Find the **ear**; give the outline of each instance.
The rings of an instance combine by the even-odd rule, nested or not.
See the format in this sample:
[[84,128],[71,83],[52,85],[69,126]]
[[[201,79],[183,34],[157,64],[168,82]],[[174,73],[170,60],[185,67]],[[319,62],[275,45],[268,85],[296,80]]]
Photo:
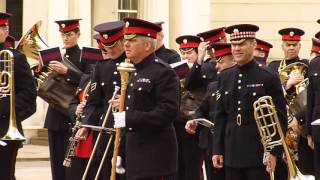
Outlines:
[[145,41],[145,50],[147,51],[151,51],[149,50],[153,47],[152,46],[151,42],[147,41]]

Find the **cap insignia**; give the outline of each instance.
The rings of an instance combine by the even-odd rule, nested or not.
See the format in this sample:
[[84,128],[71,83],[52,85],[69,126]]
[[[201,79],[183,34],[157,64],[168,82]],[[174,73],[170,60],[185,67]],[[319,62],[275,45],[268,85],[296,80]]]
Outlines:
[[202,37],[199,38],[201,39],[199,40],[204,41],[204,38]]
[[104,34],[103,37],[104,39],[108,39],[108,34]]
[[183,43],[185,44],[189,41],[187,39],[183,39]]
[[233,33],[239,33],[239,29],[235,29],[234,28]]
[[125,23],[125,27],[129,27],[130,23],[128,21]]
[[294,32],[292,31],[290,31],[289,35],[292,36],[294,36]]
[[65,28],[66,25],[65,24],[61,24],[61,27],[64,28]]

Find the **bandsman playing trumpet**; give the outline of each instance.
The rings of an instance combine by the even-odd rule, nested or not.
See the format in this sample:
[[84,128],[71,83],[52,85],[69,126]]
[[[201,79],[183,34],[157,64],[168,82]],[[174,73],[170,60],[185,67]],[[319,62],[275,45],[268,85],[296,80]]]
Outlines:
[[276,106],[282,127],[285,128],[287,124],[285,102],[281,85],[277,76],[257,64],[254,59],[254,50],[256,47],[255,33],[259,30],[259,27],[249,24],[240,24],[231,26],[226,28],[225,32],[230,34],[230,39],[232,52],[236,65],[221,72],[218,77],[218,84],[217,101],[215,119],[215,137],[213,141],[213,163],[215,168],[220,168],[225,167],[226,180],[256,180],[258,178],[262,180],[269,180],[269,173],[274,171],[276,164],[276,157],[282,155],[282,150],[279,148],[274,148],[269,155],[264,158],[264,151],[263,146],[260,141],[260,137],[254,117],[253,104],[259,97],[267,95],[272,96]]
[[[1,76],[0,97],[0,140],[5,135],[7,131],[9,126],[10,116],[10,111],[16,111],[16,118],[17,128],[20,133],[22,133],[22,127],[21,122],[33,114],[36,110],[36,97],[37,95],[35,81],[32,75],[31,70],[27,62],[25,55],[17,51],[7,48],[4,43],[9,33],[9,19],[11,16],[11,14],[5,13],[0,12],[0,51],[5,50],[9,50],[13,55],[13,70],[10,72],[13,77],[14,75],[14,81],[10,90],[14,89],[14,94],[5,97],[3,93],[2,88],[3,84],[8,86],[8,82],[4,82],[6,79],[10,79],[5,74],[1,74],[3,70],[4,66],[4,58],[2,55],[0,58],[0,65],[1,69],[0,72]],[[21,141],[14,140],[6,141],[2,140],[8,145],[4,146],[0,145],[0,160],[1,158],[0,168],[1,180],[10,180],[14,179],[16,158],[18,150],[22,145]],[[15,109],[10,109],[10,96],[14,96],[15,102],[12,102]]]

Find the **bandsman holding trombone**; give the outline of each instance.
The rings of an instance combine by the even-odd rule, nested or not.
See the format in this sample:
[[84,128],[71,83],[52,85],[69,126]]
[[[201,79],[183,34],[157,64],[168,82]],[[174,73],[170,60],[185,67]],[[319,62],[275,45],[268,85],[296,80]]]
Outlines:
[[[16,158],[18,150],[21,147],[23,140],[13,140],[5,141],[4,136],[6,136],[5,140],[6,139],[10,139],[10,136],[5,135],[8,130],[9,125],[9,121],[16,121],[16,127],[22,135],[22,127],[21,122],[33,114],[36,110],[36,97],[37,95],[35,82],[31,72],[31,70],[27,62],[25,55],[17,51],[7,48],[4,43],[9,33],[9,19],[12,15],[10,14],[0,12],[0,52],[3,50],[9,50],[13,55],[13,59],[11,63],[13,63],[13,70],[6,72],[14,77],[14,82],[10,85],[8,81],[8,75],[2,73],[7,70],[3,69],[5,64],[4,59],[5,58],[3,54],[0,57],[0,66],[1,68],[0,73],[1,77],[0,96],[0,141],[6,142],[6,146],[0,145],[0,160],[1,158],[0,168],[1,180],[10,180],[14,179]],[[4,90],[3,85],[9,85],[9,90],[11,94],[6,96]],[[10,112],[13,112],[14,110],[16,114],[16,117],[10,116]],[[14,96],[15,102],[10,102],[10,97]],[[12,107],[9,103],[13,103]]]
[[[124,21],[115,21],[113,22],[104,23],[97,25],[94,29],[100,34],[99,39],[100,44],[104,49],[104,53],[107,58],[97,63],[92,79],[90,91],[83,114],[82,119],[83,124],[92,125],[97,126],[97,125],[101,126],[103,124],[104,116],[109,116],[105,112],[108,107],[108,102],[111,98],[113,94],[115,86],[121,86],[120,75],[117,69],[118,65],[125,60],[126,56],[124,52],[123,45],[123,33]],[[96,156],[98,158],[94,158],[96,162],[92,163],[92,167],[94,172],[97,170],[107,145],[108,140],[110,136],[104,133],[103,134],[97,149]],[[110,147],[105,161],[102,169],[103,169],[102,173],[100,176],[101,179],[109,179],[110,177],[111,166],[112,150],[113,148]],[[81,128],[76,135],[78,139],[83,139],[87,137],[89,129],[85,128]],[[107,117],[107,122],[106,127],[113,127],[113,116]]]

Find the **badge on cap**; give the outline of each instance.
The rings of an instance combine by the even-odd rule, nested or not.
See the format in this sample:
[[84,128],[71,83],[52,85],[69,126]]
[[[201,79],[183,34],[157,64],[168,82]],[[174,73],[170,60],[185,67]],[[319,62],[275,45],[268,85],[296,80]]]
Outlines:
[[187,39],[183,39],[183,43],[185,44],[189,41]]
[[233,33],[239,33],[239,29],[235,29],[234,28]]
[[108,34],[104,34],[103,37],[104,39],[108,39]]
[[128,21],[125,23],[125,27],[129,27],[130,23]]
[[294,36],[294,32],[292,31],[290,31],[289,35],[292,36]]
[[203,36],[202,38],[201,36],[200,39],[203,43],[204,39]]
[[61,27],[64,28],[65,28],[66,25],[65,24],[61,24]]

